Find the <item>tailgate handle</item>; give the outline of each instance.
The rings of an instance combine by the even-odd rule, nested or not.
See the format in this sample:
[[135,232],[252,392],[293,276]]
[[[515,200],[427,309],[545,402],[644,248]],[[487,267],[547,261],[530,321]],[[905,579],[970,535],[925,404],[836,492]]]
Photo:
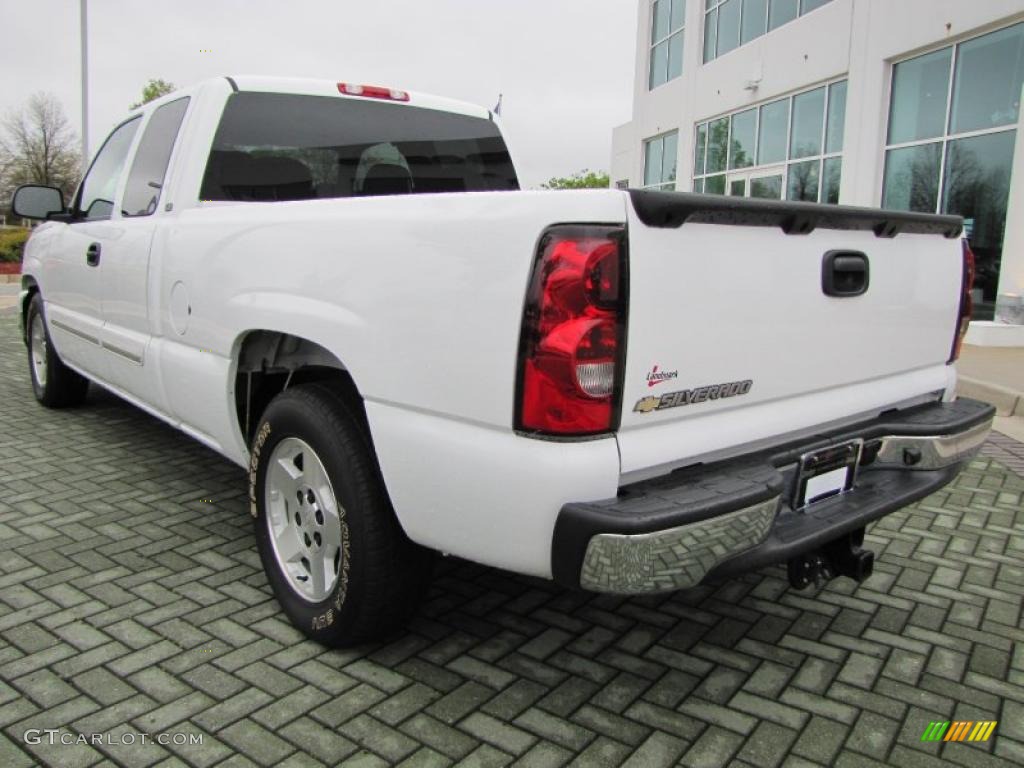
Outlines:
[[869,262],[867,256],[862,252],[839,250],[828,251],[824,256],[822,266],[822,290],[826,295],[836,297],[850,297],[862,295],[867,291],[869,283]]

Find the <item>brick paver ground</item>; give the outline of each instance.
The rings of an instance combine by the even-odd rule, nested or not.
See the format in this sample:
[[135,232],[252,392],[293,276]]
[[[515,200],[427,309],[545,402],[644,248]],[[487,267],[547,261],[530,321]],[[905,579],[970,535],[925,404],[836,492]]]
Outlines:
[[[844,579],[804,593],[789,590],[781,567],[714,587],[640,599],[594,596],[458,561],[443,562],[423,612],[408,631],[387,644],[331,652],[304,640],[280,615],[260,569],[245,505],[243,472],[189,439],[107,394],[94,392],[84,409],[48,412],[33,402],[15,319],[7,313],[0,325],[0,766],[52,765],[446,765],[725,766],[1007,766],[1024,764],[1024,648],[1020,606],[1024,587],[1024,445],[997,437],[953,486],[872,526],[867,543],[879,554],[874,577],[859,587]],[[930,720],[999,720],[988,744],[928,744],[919,740]],[[69,746],[23,743],[28,728],[103,736],[109,743]],[[203,745],[119,744],[141,733],[203,735]]]

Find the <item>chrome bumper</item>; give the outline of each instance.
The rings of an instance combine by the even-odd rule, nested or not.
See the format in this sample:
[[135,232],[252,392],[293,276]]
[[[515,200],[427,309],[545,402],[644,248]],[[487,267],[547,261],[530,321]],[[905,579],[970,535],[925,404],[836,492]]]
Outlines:
[[762,542],[771,528],[779,502],[778,496],[753,506],[699,522],[651,533],[634,535],[599,534],[590,539],[580,576],[580,586],[593,591],[629,594],[684,589],[698,584],[715,564]]
[[[597,592],[628,594],[670,591],[696,586],[719,564],[759,546],[769,537],[781,508],[785,508],[784,493],[765,501],[689,524],[638,534],[597,533],[589,539],[579,574],[579,586]],[[937,436],[889,435],[870,441],[880,445],[876,458],[864,471],[885,470],[943,471],[976,455],[987,438],[992,426],[991,419],[956,434]],[[819,524],[815,516],[789,510],[789,514],[802,517],[810,527]],[[879,517],[859,507],[857,514],[873,520]],[[938,487],[950,481],[951,477],[940,481]],[[856,485],[849,495],[856,496]]]
[[875,460],[876,465],[897,466],[914,470],[931,470],[944,468],[975,456],[989,435],[993,423],[989,421],[957,434],[941,436],[922,437],[889,436],[881,438],[881,447]]

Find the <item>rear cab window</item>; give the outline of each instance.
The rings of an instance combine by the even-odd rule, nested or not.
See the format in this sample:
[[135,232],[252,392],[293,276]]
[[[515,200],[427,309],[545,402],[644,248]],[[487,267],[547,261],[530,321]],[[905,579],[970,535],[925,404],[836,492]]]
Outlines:
[[233,93],[225,107],[207,163],[200,194],[202,201],[278,201],[404,194],[514,190],[520,188],[507,147],[496,125],[491,120],[418,107],[345,98],[253,92]]

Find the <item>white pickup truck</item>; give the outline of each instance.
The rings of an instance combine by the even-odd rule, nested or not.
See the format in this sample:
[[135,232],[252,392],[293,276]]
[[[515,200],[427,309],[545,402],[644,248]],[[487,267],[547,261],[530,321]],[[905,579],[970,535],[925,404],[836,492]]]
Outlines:
[[795,587],[832,576],[868,577],[873,555],[862,548],[865,525],[944,486],[980,448],[991,426],[992,407],[955,396],[955,361],[970,312],[972,261],[959,218],[655,191],[522,192],[494,115],[473,105],[391,89],[325,81],[240,77],[209,80],[146,105],[112,130],[69,206],[54,188],[22,186],[12,200],[16,215],[44,219],[25,249],[21,307],[32,385],[40,403],[53,407],[80,404],[90,379],[245,467],[258,547],[270,584],[291,621],[322,644],[342,645],[384,635],[409,617],[428,582],[433,550],[592,591],[631,593],[680,589],[783,562]]

